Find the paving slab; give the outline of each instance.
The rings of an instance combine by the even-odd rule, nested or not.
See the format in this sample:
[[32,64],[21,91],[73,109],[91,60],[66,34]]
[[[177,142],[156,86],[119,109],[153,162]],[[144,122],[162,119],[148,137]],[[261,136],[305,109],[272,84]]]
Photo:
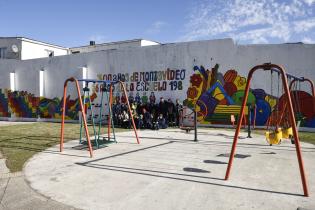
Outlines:
[[77,147],[79,141],[71,141],[65,144],[64,152],[60,153],[58,145],[36,155],[28,161],[24,169],[25,176],[31,187],[41,194],[59,202],[81,209],[173,209],[289,209],[315,209],[315,146],[307,143],[301,143],[310,193],[310,197],[304,197],[294,145],[289,141],[285,141],[280,145],[270,147],[266,142],[263,136],[256,135],[251,139],[246,139],[246,133],[242,134],[239,143],[230,178],[228,181],[223,180],[225,173],[234,133],[230,131],[199,129],[198,142],[193,142],[194,134],[174,129],[154,131],[139,131],[141,144],[136,144],[135,138],[132,132],[116,133],[117,143],[94,151],[94,157],[89,159],[88,150]]

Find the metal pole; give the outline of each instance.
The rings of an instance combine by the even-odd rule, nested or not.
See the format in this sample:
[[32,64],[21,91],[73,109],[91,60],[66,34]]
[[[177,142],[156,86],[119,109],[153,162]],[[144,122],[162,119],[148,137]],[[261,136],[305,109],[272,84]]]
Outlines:
[[67,85],[68,81],[70,81],[69,79],[65,81],[64,86],[63,101],[62,118],[61,127],[60,148],[60,152],[64,151],[63,150],[64,136],[64,126],[65,120],[66,104],[66,99],[67,89]]
[[119,83],[120,83],[123,90],[123,92],[126,98],[127,106],[128,106],[129,112],[131,119],[132,123],[136,138],[138,144],[140,144],[140,141],[139,140],[137,131],[134,120],[131,109],[127,93],[125,86],[123,82],[119,81]]
[[67,87],[67,83],[70,81],[71,82],[75,82],[77,93],[78,91],[78,98],[80,106],[80,108],[82,112],[82,116],[84,124],[85,131],[86,133],[90,157],[93,157],[93,150],[92,148],[87,125],[86,117],[82,100],[78,80],[72,77],[72,78],[67,79],[64,84],[64,93],[63,104],[62,117],[61,128],[60,147],[60,152],[64,151],[63,150],[64,138],[64,127],[65,119],[66,101],[66,96],[67,90],[66,92]]
[[108,118],[108,141],[110,141],[111,125],[111,118],[112,120],[111,116],[112,118],[111,114],[112,115],[111,111],[112,101],[112,85],[110,85],[109,96],[108,107],[109,107],[108,111],[109,109]]
[[194,111],[194,141],[197,142],[198,141],[197,136],[197,114],[196,109],[192,110]]
[[101,92],[101,96],[99,108],[99,124],[98,131],[98,135],[97,139],[100,140],[102,121],[102,115],[103,101],[103,97],[105,90],[105,84],[102,84],[104,85],[100,88]]
[[248,134],[247,138],[252,138],[251,133],[251,104],[248,104]]
[[111,84],[110,86],[110,91],[109,95],[110,93],[109,106],[109,112],[111,125],[113,136],[115,142],[117,143],[115,133],[115,128],[113,116],[113,112],[112,108],[113,102],[113,88]]
[[83,121],[86,134],[88,145],[90,156],[91,157],[93,157],[93,150],[91,144],[88,128],[87,123],[86,116],[82,100],[80,90],[79,84],[77,80],[75,79],[74,79],[76,86],[76,87],[78,94],[79,101],[82,113]]
[[307,182],[305,173],[303,160],[300,146],[300,142],[297,129],[296,124],[291,98],[290,91],[289,87],[287,83],[287,78],[285,75],[285,71],[280,66],[279,70],[280,68],[282,75],[282,79],[284,86],[285,91],[287,94],[287,102],[289,106],[289,114],[294,137],[295,141],[295,146],[298,160],[302,184],[303,186],[304,195],[307,197],[309,196]]
[[237,127],[235,133],[233,142],[230,154],[227,170],[226,171],[225,180],[228,180],[229,178],[229,177],[233,162],[236,149],[237,141],[238,143],[238,138],[242,124],[242,123],[244,116],[245,108],[248,97],[249,89],[252,76],[252,75],[254,71],[253,68],[249,73],[247,80],[247,82],[244,94],[242,105],[240,113],[240,119],[238,120]]

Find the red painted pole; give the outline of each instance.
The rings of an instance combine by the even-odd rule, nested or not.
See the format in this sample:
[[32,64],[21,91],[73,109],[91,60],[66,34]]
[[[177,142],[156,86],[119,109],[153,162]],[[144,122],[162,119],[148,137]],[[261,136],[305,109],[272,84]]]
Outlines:
[[287,102],[289,106],[289,112],[291,124],[293,130],[293,134],[295,141],[295,146],[298,160],[301,178],[303,187],[304,195],[308,197],[309,196],[307,183],[302,156],[300,145],[300,142],[296,125],[292,102],[291,99],[290,90],[287,83],[287,79],[285,75],[285,71],[281,68],[280,67],[280,71],[282,71],[282,79],[284,84],[285,91],[287,94]]
[[[299,81],[305,82],[306,81],[310,83],[312,95],[313,95],[313,106],[314,104],[313,108],[315,112],[315,89],[313,81],[307,78],[301,78],[303,79]],[[299,80],[295,79],[291,81],[291,82],[289,87],[290,91],[294,83],[298,81]]]
[[120,83],[123,90],[124,96],[125,94],[127,104],[129,111],[130,116],[132,121],[133,128],[135,133],[136,139],[138,144],[140,144],[140,142],[138,136],[137,131],[134,120],[131,109],[128,97],[125,86],[123,82],[119,81],[119,83]]
[[308,81],[310,83],[312,91],[313,99],[313,107],[315,113],[315,89],[313,81],[312,81],[309,79],[305,79],[305,81]]
[[67,85],[68,81],[72,81],[68,79],[69,80],[66,80],[64,84],[63,101],[62,118],[61,127],[60,144],[60,152],[64,151],[63,150],[64,138],[64,127],[65,119],[66,103],[67,89]]
[[86,134],[90,156],[91,157],[93,157],[93,151],[90,139],[87,123],[85,111],[82,100],[81,96],[80,87],[78,81],[79,80],[74,79],[76,87],[78,93],[78,97],[80,105],[80,109],[81,107],[83,121]]
[[250,83],[253,72],[253,70],[252,69],[249,73],[245,90],[245,93],[244,93],[242,105],[240,113],[240,118],[238,122],[237,121],[237,125],[236,129],[232,146],[230,155],[229,160],[228,166],[226,171],[225,180],[228,180],[233,162],[237,144],[238,138],[242,124],[243,119],[247,100],[249,91]]
[[296,125],[294,113],[291,99],[290,90],[287,83],[287,79],[286,74],[283,68],[277,65],[273,64],[262,64],[264,65],[259,65],[252,68],[249,73],[248,76],[245,93],[243,100],[240,116],[242,116],[239,122],[238,123],[234,138],[230,156],[228,166],[226,172],[225,180],[228,180],[233,161],[237,144],[238,136],[239,134],[243,116],[249,91],[250,83],[252,76],[255,71],[259,69],[267,70],[278,69],[282,77],[282,82],[284,86],[284,89],[288,97],[287,96],[287,101],[289,110],[290,120],[293,131],[293,133],[295,141],[295,145],[300,172],[303,187],[304,195],[309,197],[307,182],[305,174],[304,166],[300,145],[299,138]]
[[[309,80],[311,79],[305,78],[303,78],[299,81],[304,82],[306,81],[310,83],[311,89],[311,91],[314,98],[315,96],[315,87],[313,81]],[[295,79],[291,81],[290,84],[289,89],[291,90],[294,83],[298,81],[299,80]]]

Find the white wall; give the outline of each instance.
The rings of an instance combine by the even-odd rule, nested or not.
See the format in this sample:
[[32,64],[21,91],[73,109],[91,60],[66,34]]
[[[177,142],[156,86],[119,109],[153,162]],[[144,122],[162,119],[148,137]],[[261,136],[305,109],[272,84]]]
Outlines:
[[129,40],[125,41],[108,43],[92,45],[78,47],[70,48],[71,52],[78,52],[82,53],[99,51],[106,50],[120,49],[124,48],[133,47],[150,46],[155,45],[159,45],[159,43],[147,40],[137,39],[133,40]]
[[34,42],[30,40],[22,40],[22,50],[21,59],[23,60],[41,58],[48,57],[48,54],[47,50],[54,51],[54,56],[68,55],[68,51],[66,48],[58,47],[51,45],[40,43]]
[[148,40],[141,40],[141,46],[149,46],[156,45],[160,45],[160,43]]
[[[190,76],[193,72],[193,66],[198,65],[203,65],[209,69],[217,63],[220,64],[219,72],[223,73],[230,69],[236,69],[239,74],[246,77],[249,69],[258,64],[270,62],[283,65],[289,73],[307,77],[315,80],[315,45],[290,44],[268,45],[235,45],[231,39],[226,39],[222,40],[201,41],[182,43],[159,45],[142,48],[126,48],[118,50],[112,50],[70,55],[50,58],[36,59],[16,62],[0,61],[0,88],[9,88],[9,72],[15,71],[17,76],[17,90],[26,90],[39,96],[39,70],[44,68],[45,72],[45,97],[52,98],[57,96],[61,98],[63,90],[63,84],[66,78],[73,76],[81,79],[82,73],[78,67],[86,66],[88,69],[88,78],[96,78],[97,74],[120,73],[148,71],[159,71],[169,69],[186,69],[186,78],[184,82],[184,87],[182,91],[174,91],[156,92],[157,99],[160,96],[185,99]],[[253,87],[259,87],[268,89],[270,85],[269,78],[269,74],[261,73],[256,75],[254,79]]]

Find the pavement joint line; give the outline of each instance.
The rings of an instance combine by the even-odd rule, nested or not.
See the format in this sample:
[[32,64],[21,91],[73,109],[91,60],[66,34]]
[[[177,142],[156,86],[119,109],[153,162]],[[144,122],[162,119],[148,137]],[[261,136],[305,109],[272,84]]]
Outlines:
[[4,196],[5,196],[8,185],[11,178],[8,178],[4,191],[2,196],[0,200],[0,204],[2,205],[2,203]]
[[10,173],[0,174],[0,179],[4,179],[18,177],[24,176],[22,172],[13,172],[15,173]]

